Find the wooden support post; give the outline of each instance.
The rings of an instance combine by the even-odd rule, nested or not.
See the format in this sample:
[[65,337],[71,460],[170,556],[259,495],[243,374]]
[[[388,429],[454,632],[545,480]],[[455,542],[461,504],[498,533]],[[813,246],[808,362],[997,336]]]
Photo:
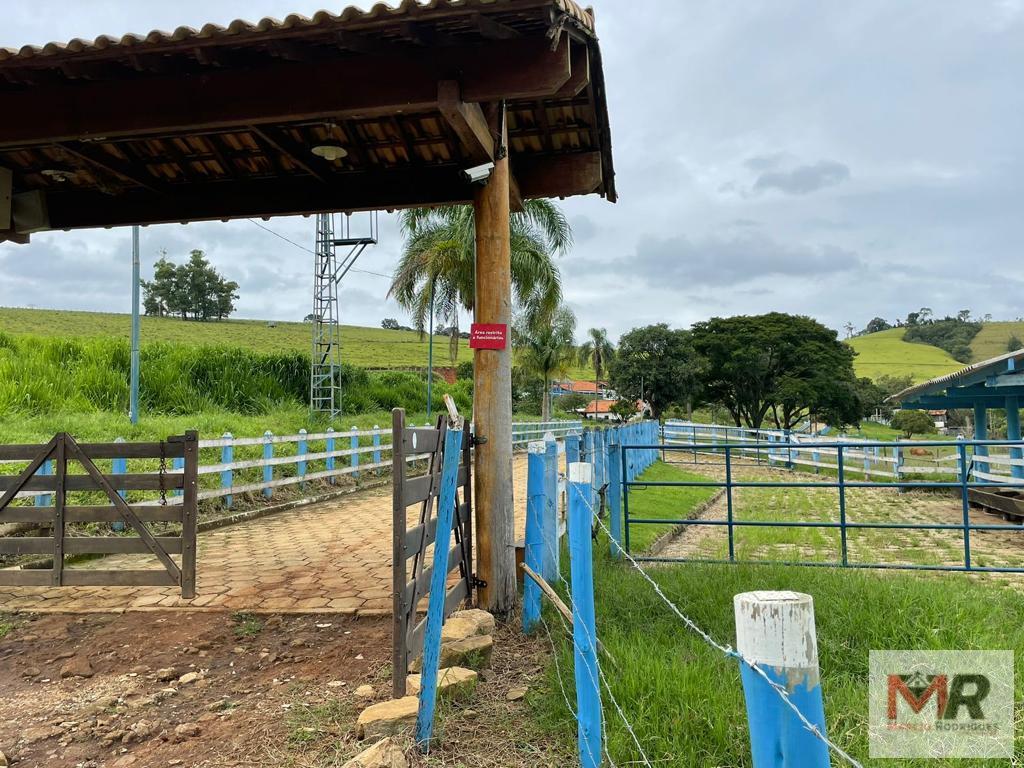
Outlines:
[[[234,461],[233,445],[229,443],[221,447],[221,464],[230,464]],[[227,469],[221,471],[221,485],[222,489],[230,489],[233,485],[233,470]],[[230,509],[233,504],[233,494],[227,494],[224,498],[226,507]],[[225,440],[233,441],[233,435],[229,432],[225,432],[222,437]]]
[[578,737],[581,768],[599,768],[602,758],[602,710],[596,644],[596,622],[594,596],[592,548],[592,514],[589,501],[593,478],[593,466],[585,463],[574,463],[568,467],[569,493],[569,537],[574,639],[574,673],[577,697]]
[[51,586],[63,586],[64,550],[66,527],[65,511],[66,503],[66,487],[67,465],[66,435],[62,433],[57,439],[55,450],[56,477],[54,501],[54,523],[53,527],[54,547]]
[[755,664],[776,684],[784,687],[800,712],[825,735],[825,718],[819,674],[813,603],[812,596],[793,592],[751,592],[734,596],[734,604],[738,653],[748,661],[741,661],[741,676],[746,700],[754,768],[786,768],[790,766],[804,766],[808,768],[826,768],[830,765],[828,746],[807,728],[787,705],[768,681],[754,671],[747,662]]
[[[546,546],[550,543],[545,538],[544,527],[546,507],[544,466],[546,449],[544,441],[538,441],[528,444],[527,502],[524,562],[532,571],[540,571],[543,565]],[[541,601],[540,587],[530,579],[525,579],[524,584],[524,591],[522,615],[522,626],[524,633],[532,633],[540,619]]]
[[424,638],[423,660],[416,733],[416,741],[425,752],[428,748],[432,737],[439,667],[442,628],[444,620],[444,606],[447,598],[446,584],[449,555],[451,545],[463,428],[460,418],[451,421],[445,434],[444,452],[442,462],[440,494],[438,498],[437,519],[427,620]]
[[[487,585],[479,588],[478,599],[481,606],[499,614],[507,614],[513,610],[517,597],[515,566],[513,487],[512,476],[511,349],[507,346],[500,350],[476,350],[474,356],[474,419],[477,437],[475,487],[479,578]],[[475,323],[504,325],[507,330],[512,320],[509,157],[496,158],[490,181],[474,193],[476,246]],[[505,122],[502,108],[498,110],[492,128]],[[507,135],[502,135],[501,146],[507,145]]]

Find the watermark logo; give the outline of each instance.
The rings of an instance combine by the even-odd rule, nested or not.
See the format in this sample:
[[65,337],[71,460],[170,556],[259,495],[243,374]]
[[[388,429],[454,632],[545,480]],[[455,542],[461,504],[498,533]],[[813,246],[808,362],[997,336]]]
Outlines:
[[1013,756],[1014,731],[1013,714],[1013,651],[871,651],[870,658],[869,730],[871,758],[931,757],[936,758],[1004,758]]

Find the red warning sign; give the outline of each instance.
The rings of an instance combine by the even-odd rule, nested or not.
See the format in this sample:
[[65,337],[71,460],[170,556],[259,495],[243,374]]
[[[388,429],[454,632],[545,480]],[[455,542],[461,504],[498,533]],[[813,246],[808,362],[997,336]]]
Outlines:
[[471,349],[502,350],[507,347],[507,324],[479,324],[475,323],[471,325],[469,345]]

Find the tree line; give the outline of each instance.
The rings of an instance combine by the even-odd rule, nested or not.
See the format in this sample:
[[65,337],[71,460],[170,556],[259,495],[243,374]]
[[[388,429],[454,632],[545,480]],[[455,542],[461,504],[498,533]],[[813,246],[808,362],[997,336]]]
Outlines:
[[159,317],[176,317],[202,321],[226,319],[235,311],[235,302],[239,297],[238,292],[239,284],[222,277],[206,258],[203,250],[192,250],[188,261],[180,265],[170,261],[164,252],[154,266],[154,277],[152,281],[140,281],[143,292],[143,306],[145,315]]

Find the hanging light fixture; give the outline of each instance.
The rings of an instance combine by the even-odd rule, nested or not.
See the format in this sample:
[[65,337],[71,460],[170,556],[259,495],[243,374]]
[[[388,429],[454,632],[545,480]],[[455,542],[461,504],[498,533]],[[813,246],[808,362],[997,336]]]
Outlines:
[[348,152],[345,148],[335,144],[321,144],[313,147],[311,151],[315,155],[328,161],[332,161],[340,160],[348,156]]

